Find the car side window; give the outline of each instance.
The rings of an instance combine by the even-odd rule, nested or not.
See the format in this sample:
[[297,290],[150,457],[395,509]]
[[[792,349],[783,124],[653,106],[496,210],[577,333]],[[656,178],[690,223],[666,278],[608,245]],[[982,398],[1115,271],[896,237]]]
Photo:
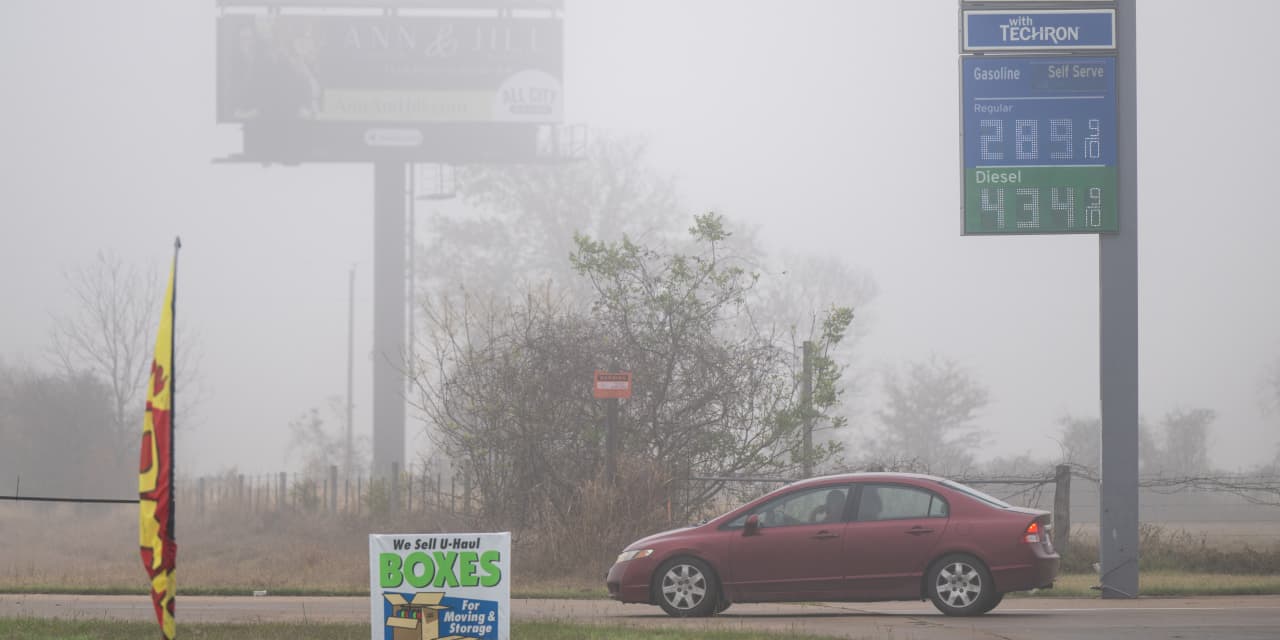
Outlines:
[[939,495],[930,493],[931,499],[928,517],[938,517],[945,518],[949,516],[949,506],[945,500]]
[[868,521],[941,517],[947,517],[949,513],[948,504],[939,496],[931,492],[913,487],[890,485],[867,485],[863,487],[857,515],[858,521]]
[[741,528],[749,515],[756,515],[762,528],[845,522],[845,509],[850,487],[840,485],[805,490],[785,495],[765,503],[731,521],[726,528]]

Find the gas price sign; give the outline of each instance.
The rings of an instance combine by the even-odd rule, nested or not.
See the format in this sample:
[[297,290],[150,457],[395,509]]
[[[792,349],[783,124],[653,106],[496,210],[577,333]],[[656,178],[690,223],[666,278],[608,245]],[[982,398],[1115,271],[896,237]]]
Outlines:
[[1117,207],[1115,62],[1113,57],[1033,57],[969,56],[962,58],[963,155],[965,172],[964,234],[1098,233],[1118,231]]

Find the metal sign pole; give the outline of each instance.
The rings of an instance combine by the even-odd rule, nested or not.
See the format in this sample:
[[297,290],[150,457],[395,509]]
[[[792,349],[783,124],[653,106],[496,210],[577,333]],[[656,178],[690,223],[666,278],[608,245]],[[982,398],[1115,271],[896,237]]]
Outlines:
[[619,398],[610,398],[605,400],[606,406],[606,449],[605,472],[606,481],[612,484],[616,484],[618,449],[618,440]]
[[1117,7],[1117,64],[1119,232],[1099,236],[1100,328],[1101,448],[1100,552],[1102,597],[1107,598],[1129,598],[1138,596],[1138,526],[1139,514],[1138,467],[1139,376],[1138,331],[1138,252],[1136,106],[1136,29],[1135,0],[1119,0]]

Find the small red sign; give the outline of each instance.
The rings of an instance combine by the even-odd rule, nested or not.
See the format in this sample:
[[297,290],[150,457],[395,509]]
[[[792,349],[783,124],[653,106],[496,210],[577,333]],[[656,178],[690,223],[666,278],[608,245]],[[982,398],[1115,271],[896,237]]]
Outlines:
[[630,398],[632,394],[632,374],[628,372],[609,372],[598,370],[594,372],[593,396],[598,399],[621,398],[621,399]]

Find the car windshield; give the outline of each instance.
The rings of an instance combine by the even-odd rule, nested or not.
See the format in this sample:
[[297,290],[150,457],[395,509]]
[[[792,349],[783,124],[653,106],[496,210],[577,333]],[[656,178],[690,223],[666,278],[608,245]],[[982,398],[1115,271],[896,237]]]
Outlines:
[[998,508],[1007,509],[1013,507],[1009,503],[968,486],[949,480],[942,480],[941,484],[950,488],[968,495]]

